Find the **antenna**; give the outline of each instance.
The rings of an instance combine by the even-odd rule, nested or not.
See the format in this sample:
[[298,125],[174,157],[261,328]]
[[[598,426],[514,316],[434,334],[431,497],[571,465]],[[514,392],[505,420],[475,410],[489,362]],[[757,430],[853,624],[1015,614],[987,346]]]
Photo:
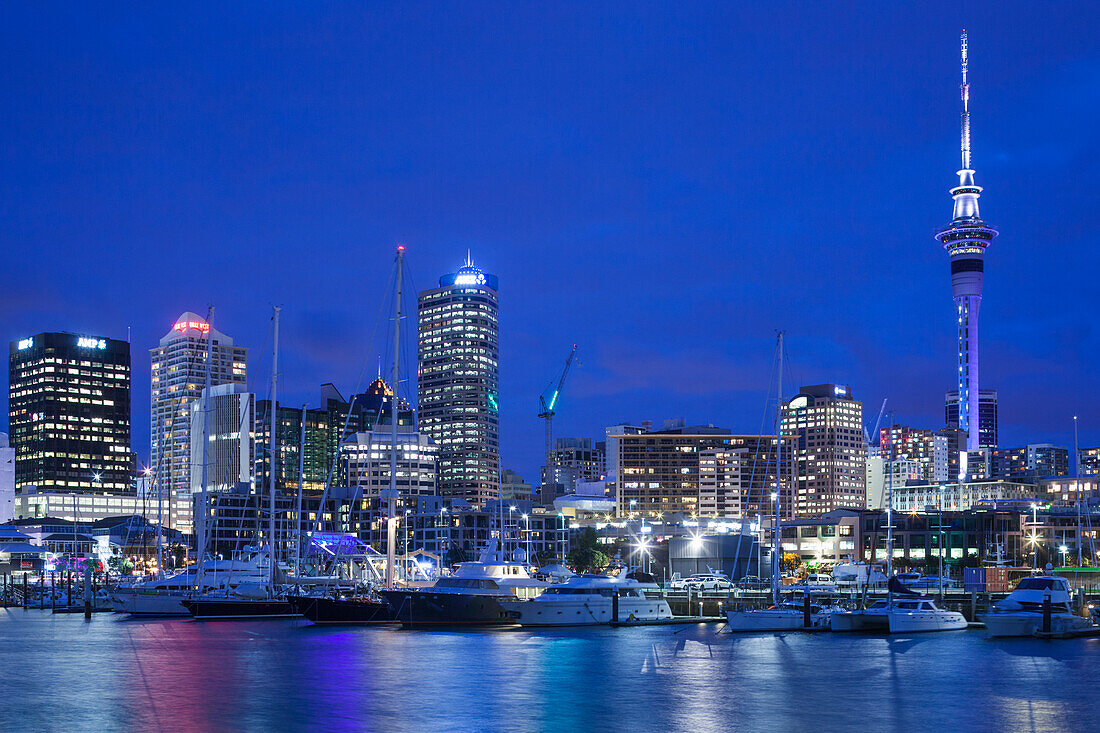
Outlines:
[[969,85],[967,80],[968,62],[968,51],[967,34],[964,28],[961,37],[961,70],[962,74],[961,95],[963,109],[961,117],[961,139],[962,169],[967,170],[971,169],[970,160],[971,156],[970,143],[970,124],[968,107],[969,95]]

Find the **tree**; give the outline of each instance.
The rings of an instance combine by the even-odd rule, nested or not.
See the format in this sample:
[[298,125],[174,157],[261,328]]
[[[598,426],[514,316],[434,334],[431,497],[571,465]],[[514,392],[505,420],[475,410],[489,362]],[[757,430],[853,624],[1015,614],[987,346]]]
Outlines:
[[107,562],[108,568],[117,575],[127,575],[133,568],[133,564],[123,555],[112,555]]
[[575,571],[585,573],[598,572],[607,566],[610,561],[609,557],[598,548],[598,540],[595,530],[589,527],[584,529],[578,534],[576,542],[568,557],[568,561]]
[[786,572],[792,572],[800,566],[802,562],[800,556],[795,553],[784,553],[781,557],[780,563],[781,571]]

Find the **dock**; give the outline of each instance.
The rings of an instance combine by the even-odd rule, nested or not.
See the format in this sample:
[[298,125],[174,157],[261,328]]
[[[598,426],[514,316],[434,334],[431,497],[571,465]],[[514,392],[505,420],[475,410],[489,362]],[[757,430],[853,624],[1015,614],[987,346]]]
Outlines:
[[702,623],[726,622],[726,616],[675,616],[667,619],[645,620],[631,620],[613,621],[609,622],[609,626],[616,627],[652,626],[665,625],[684,625]]

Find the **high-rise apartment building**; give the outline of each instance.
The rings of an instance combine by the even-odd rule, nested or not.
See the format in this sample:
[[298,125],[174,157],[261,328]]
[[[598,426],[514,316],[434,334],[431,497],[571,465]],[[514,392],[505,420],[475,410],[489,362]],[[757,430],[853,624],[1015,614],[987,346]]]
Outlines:
[[1091,448],[1083,448],[1079,450],[1080,455],[1076,462],[1079,464],[1079,471],[1081,476],[1100,476],[1100,447],[1095,447]]
[[15,450],[15,484],[17,493],[33,484],[39,492],[122,493],[130,491],[132,470],[130,447],[130,388],[131,370],[130,345],[126,341],[68,333],[43,333],[9,343],[9,420],[11,445]]
[[457,272],[440,277],[439,287],[419,293],[418,315],[419,371],[418,388],[420,430],[430,436],[438,446],[438,489],[441,496],[459,497],[479,506],[499,496],[498,331],[498,278],[473,266],[468,260]]
[[[607,434],[616,444],[616,504],[618,513],[636,512],[651,515],[681,512],[697,516],[732,517],[770,515],[774,512],[771,497],[776,485],[776,436],[734,435],[729,431],[711,426],[676,425],[656,432]],[[794,465],[790,442],[785,440],[783,498],[780,503],[782,517],[790,516],[789,481]]]
[[795,437],[796,469],[793,496],[795,516],[800,517],[819,514],[843,507],[864,507],[866,503],[866,457],[862,421],[862,403],[853,399],[848,385],[822,384],[802,387],[800,393],[785,404],[782,417],[782,435]]
[[212,358],[209,368],[209,383],[213,386],[227,384],[246,385],[247,349],[234,346],[233,339],[214,328],[204,319],[187,311],[179,317],[155,348],[151,349],[151,468],[159,471],[168,496],[182,496],[191,494],[191,422],[193,409],[207,383],[207,351],[210,346]]
[[991,474],[993,478],[999,478],[1022,481],[1034,481],[1045,478],[1070,476],[1069,448],[1044,444],[1030,444],[1017,448],[996,448],[991,451]]
[[592,481],[601,479],[605,473],[605,442],[594,443],[591,438],[575,438],[563,437],[554,439],[554,446],[550,456],[551,465],[542,468],[541,502],[546,504],[558,496],[572,492],[578,480]]
[[[975,425],[978,432],[977,445],[969,449],[994,448],[998,446],[998,392],[993,389],[976,390],[976,398],[972,397],[976,412],[976,419],[970,417],[970,424]],[[961,446],[961,450],[966,450],[969,443],[969,435],[959,419],[959,392],[955,390],[945,392],[945,423],[948,429],[957,429],[967,436],[967,441]]]
[[907,460],[917,462],[920,466],[919,479],[927,483],[939,483],[948,481],[951,453],[949,436],[939,431],[916,429],[901,425],[881,429],[879,439],[879,455],[886,460]]

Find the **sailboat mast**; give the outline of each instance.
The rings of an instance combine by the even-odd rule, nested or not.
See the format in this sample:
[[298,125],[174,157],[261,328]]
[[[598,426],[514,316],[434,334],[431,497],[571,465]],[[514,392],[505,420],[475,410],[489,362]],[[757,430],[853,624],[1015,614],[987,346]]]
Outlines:
[[775,490],[773,494],[774,525],[773,532],[773,575],[772,584],[773,604],[778,606],[779,602],[780,566],[780,502],[782,463],[782,382],[783,360],[783,333],[781,330],[778,335],[777,403],[776,412],[777,455],[776,478]]
[[302,533],[302,498],[304,483],[304,459],[306,428],[307,407],[303,403],[301,414],[301,427],[299,457],[299,475],[296,517],[295,550],[295,577],[301,578],[301,550],[300,546]]
[[203,589],[203,561],[206,553],[208,532],[207,523],[209,514],[208,499],[208,458],[209,436],[209,402],[212,378],[211,373],[213,354],[213,331],[214,305],[209,305],[207,316],[205,371],[205,384],[202,399],[203,420],[202,443],[203,447],[201,477],[201,513],[197,522],[198,536],[197,546],[198,554],[198,568],[196,572],[196,584],[200,593]]
[[[892,577],[892,563],[893,551],[892,546],[893,538],[892,531],[893,527],[892,518],[892,488],[893,466],[895,458],[894,435],[893,431],[894,427],[893,413],[891,413],[890,426],[890,442],[889,465],[887,469],[887,540],[886,544],[887,558],[888,603],[892,608],[892,590],[889,584]],[[868,568],[868,577],[870,580],[870,568]],[[940,582],[942,586],[942,574]]]
[[387,562],[386,583],[387,589],[394,589],[394,579],[396,547],[396,483],[397,461],[398,412],[399,358],[400,350],[399,346],[402,297],[402,285],[404,245],[397,245],[397,256],[393,352],[391,402],[391,438],[387,534]]
[[277,458],[277,387],[278,365],[279,321],[281,307],[275,306],[273,310],[273,356],[271,376],[269,462],[269,507],[268,548],[269,578],[272,595],[275,591],[277,563],[275,545],[275,494]]

